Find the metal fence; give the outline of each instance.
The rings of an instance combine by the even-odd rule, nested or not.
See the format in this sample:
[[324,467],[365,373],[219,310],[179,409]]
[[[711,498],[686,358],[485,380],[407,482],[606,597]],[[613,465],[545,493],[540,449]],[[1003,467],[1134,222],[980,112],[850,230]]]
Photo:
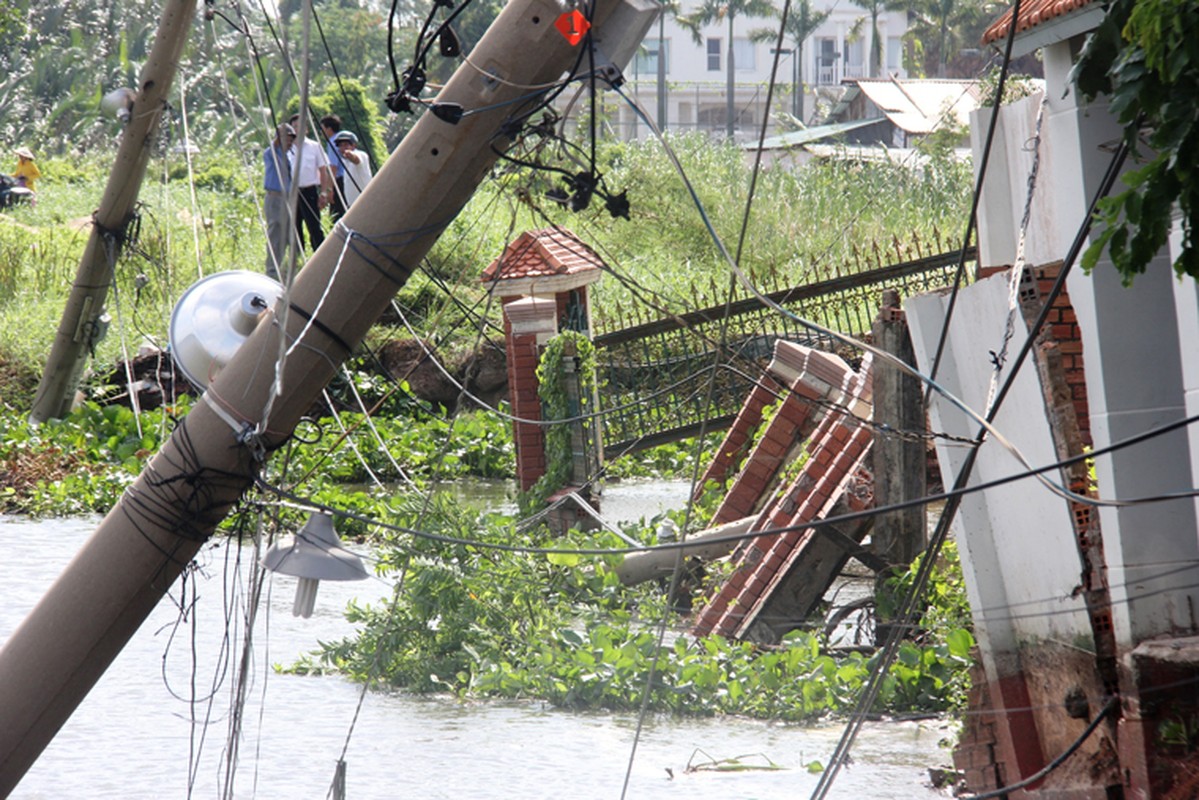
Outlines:
[[[784,339],[831,351],[839,350],[837,341],[803,324],[800,319],[813,321],[834,331],[858,338],[869,332],[885,289],[896,289],[902,298],[952,284],[963,251],[955,250],[777,291],[765,295],[789,313],[782,314],[753,298],[630,327],[597,336],[604,449],[609,457],[728,427],[771,357],[776,340]],[[976,259],[973,247],[964,253],[968,265]]]

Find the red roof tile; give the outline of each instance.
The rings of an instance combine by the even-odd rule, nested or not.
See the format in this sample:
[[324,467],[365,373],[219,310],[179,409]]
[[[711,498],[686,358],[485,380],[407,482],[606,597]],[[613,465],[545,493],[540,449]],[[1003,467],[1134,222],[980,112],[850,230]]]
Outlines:
[[[1062,16],[1082,7],[1091,4],[1094,0],[1022,0],[1016,28],[1017,33],[1025,32],[1048,20]],[[1010,29],[1012,12],[1011,7],[983,33],[982,44],[988,44],[1007,37]]]
[[491,263],[482,273],[481,281],[486,282],[524,278],[533,278],[572,274],[601,268],[603,262],[593,250],[565,228],[550,228],[534,231],[527,231],[506,247],[503,255]]

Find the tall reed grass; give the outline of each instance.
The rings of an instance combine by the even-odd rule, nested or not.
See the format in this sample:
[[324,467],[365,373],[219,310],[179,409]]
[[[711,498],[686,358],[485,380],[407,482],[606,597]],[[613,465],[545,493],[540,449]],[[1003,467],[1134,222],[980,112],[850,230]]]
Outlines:
[[[500,166],[450,227],[399,297],[402,307],[411,310],[416,332],[436,341],[463,345],[480,336],[480,315],[496,325],[500,319],[499,305],[486,297],[478,275],[521,231],[556,223],[572,229],[604,258],[611,270],[592,293],[592,312],[598,331],[612,329],[633,314],[647,320],[725,301],[731,276],[699,212],[700,204],[730,252],[736,253],[752,177],[750,157],[739,148],[695,134],[668,139],[697,194],[698,205],[659,144],[609,143],[601,147],[599,165],[609,192],[627,191],[631,206],[630,219],[613,219],[598,198],[583,213],[572,213],[545,197],[559,178],[544,172]],[[818,280],[891,241],[951,239],[963,225],[970,183],[968,166],[933,157],[917,165],[833,161],[764,170],[758,176],[740,262],[755,284],[766,290]],[[259,185],[256,154],[224,150],[201,154],[188,164],[179,153],[152,160],[142,189],[134,235],[117,264],[110,299],[113,327],[94,355],[99,372],[104,371],[144,339],[163,346],[173,302],[200,276],[231,269],[261,270],[265,245],[253,186]],[[45,163],[37,207],[15,208],[0,216],[0,359],[39,367],[48,352],[90,231],[86,224],[105,191],[110,153]]]
[[[597,198],[586,212],[574,214],[544,197],[556,181],[542,173],[519,169],[484,187],[444,240],[488,244],[470,252],[483,255],[463,257],[461,249],[450,247],[435,251],[439,270],[468,287],[509,238],[527,228],[558,224],[571,229],[599,252],[613,272],[592,289],[592,313],[599,330],[610,330],[624,319],[615,309],[642,309],[648,299],[662,310],[639,310],[649,318],[724,302],[730,282],[730,269],[712,240],[715,232],[758,288],[768,292],[866,268],[865,255],[892,250],[894,240],[904,244],[919,240],[924,253],[950,247],[964,228],[971,182],[969,165],[938,153],[907,163],[832,161],[811,162],[803,166],[780,165],[761,171],[753,185],[752,154],[702,135],[670,136],[668,140],[695,192],[694,198],[658,143],[608,144],[601,152],[601,168],[610,191],[627,191],[631,207],[630,219],[612,219]],[[752,184],[753,202],[743,240],[740,232]],[[700,213],[701,206],[712,224],[710,232]],[[748,291],[737,289],[734,297],[748,297]]]
[[[201,275],[229,269],[261,267],[263,242],[252,197],[247,190],[255,176],[248,175],[241,190],[200,186],[193,192],[181,154],[151,159],[121,257],[116,261],[107,307],[112,320],[108,336],[98,344],[93,360],[95,372],[103,374],[145,340],[164,346],[170,312],[178,296]],[[36,205],[12,207],[0,216],[0,365],[7,373],[37,374],[47,358],[91,232],[91,218],[100,204],[108,182],[112,153],[94,153],[80,159],[46,159]],[[217,164],[237,164],[242,158],[236,154],[215,153],[194,163],[193,176]],[[22,407],[32,398],[12,397],[11,387],[3,401]]]

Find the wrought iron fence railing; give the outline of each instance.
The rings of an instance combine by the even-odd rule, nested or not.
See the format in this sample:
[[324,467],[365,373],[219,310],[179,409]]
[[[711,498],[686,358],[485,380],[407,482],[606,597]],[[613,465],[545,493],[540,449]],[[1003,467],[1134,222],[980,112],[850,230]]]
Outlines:
[[[752,298],[633,326],[596,336],[604,448],[609,457],[728,427],[772,356],[775,340],[784,339],[827,350],[837,350],[834,339],[802,324],[797,318],[813,321],[829,329],[858,338],[869,331],[886,288],[898,290],[903,297],[950,285],[963,252],[954,250],[772,292],[766,296],[790,313],[782,314]],[[967,264],[974,262],[974,248],[966,251]]]

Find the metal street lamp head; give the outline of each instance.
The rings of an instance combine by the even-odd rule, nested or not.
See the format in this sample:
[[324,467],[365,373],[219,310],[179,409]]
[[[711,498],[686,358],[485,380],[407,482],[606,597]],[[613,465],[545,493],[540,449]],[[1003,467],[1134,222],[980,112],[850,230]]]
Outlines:
[[209,383],[233,357],[255,328],[264,312],[270,310],[285,291],[280,283],[260,273],[235,270],[210,275],[193,284],[179,299],[172,313],[168,330],[170,350],[175,363],[191,383],[201,389],[206,389]]
[[292,615],[308,618],[312,613],[320,580],[361,580],[368,577],[360,557],[342,547],[330,515],[313,511],[304,527],[294,536],[283,536],[268,550],[262,560],[262,566],[271,572],[300,578]]
[[136,99],[136,92],[129,88],[122,87],[111,91],[102,96],[100,103],[101,110],[118,118],[122,123],[126,123],[130,119],[133,106]]

